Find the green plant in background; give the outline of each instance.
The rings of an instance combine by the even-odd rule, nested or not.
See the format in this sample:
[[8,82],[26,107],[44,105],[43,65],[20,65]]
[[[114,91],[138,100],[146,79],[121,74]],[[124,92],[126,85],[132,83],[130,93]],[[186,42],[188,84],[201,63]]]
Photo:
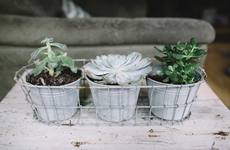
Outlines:
[[200,58],[207,54],[204,49],[200,49],[201,47],[202,46],[197,46],[197,42],[196,39],[192,38],[191,37],[190,42],[192,44],[180,44],[180,41],[174,46],[171,45],[173,44],[167,45],[166,44],[163,50],[161,50],[156,47],[155,47],[157,51],[166,55],[166,56],[163,57],[155,56],[156,59],[162,62],[166,62],[167,65],[163,67],[163,70],[159,70],[157,71],[157,75],[161,76],[165,75],[167,76],[163,81],[163,82],[167,82],[171,81],[171,83],[180,84],[188,84],[193,83],[199,80],[200,79],[195,80],[196,72],[193,70],[199,68],[198,66],[199,62],[198,58]]
[[[30,57],[29,63],[33,61],[36,64],[36,68],[34,70],[34,76],[35,76],[39,75],[42,71],[47,72],[49,72],[49,75],[57,77],[65,67],[66,67],[70,68],[72,72],[77,73],[77,68],[74,64],[74,62],[71,58],[67,56],[67,53],[63,53],[62,51],[58,50],[57,50],[54,52],[52,51],[51,46],[55,46],[63,50],[67,50],[67,46],[65,44],[55,43],[51,43],[53,42],[53,38],[47,38],[41,41],[42,45],[43,44],[45,43],[47,45],[36,50],[31,54],[31,59]],[[38,61],[34,61],[37,57],[42,56],[40,55],[44,55],[45,57],[42,61],[36,60]],[[42,51],[46,49],[47,49],[47,53]]]

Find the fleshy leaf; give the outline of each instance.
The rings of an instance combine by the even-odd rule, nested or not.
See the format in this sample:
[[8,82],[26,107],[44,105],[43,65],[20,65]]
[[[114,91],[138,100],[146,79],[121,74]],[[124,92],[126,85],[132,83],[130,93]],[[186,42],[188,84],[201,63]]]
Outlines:
[[164,74],[165,73],[161,70],[157,70],[157,72],[156,72],[158,76],[163,76]]
[[55,43],[50,43],[51,46],[55,46],[63,50],[67,50],[68,49],[66,45],[65,44]]
[[98,76],[92,73],[88,70],[84,72],[91,78],[97,80],[102,80],[103,79],[102,76]]
[[56,56],[63,55],[64,53],[62,51],[58,50],[56,50],[55,53]]
[[175,47],[179,50],[182,50],[186,47],[184,46],[180,44],[179,44]]
[[70,58],[66,56],[60,56],[61,61],[67,66],[71,68],[72,67],[74,66],[74,61]]
[[162,62],[170,62],[170,60],[166,59],[164,59],[158,56],[154,56],[156,59]]
[[83,67],[85,70],[86,74],[90,77],[94,79],[98,78],[100,75],[103,79],[103,83],[106,82],[109,84],[114,84],[116,83],[122,86],[138,82],[144,78],[152,69],[149,65],[151,63],[152,59],[148,58],[145,58],[141,60],[141,54],[137,52],[133,52],[127,56],[123,55],[115,54],[111,54],[107,56],[103,55],[101,57],[97,56],[96,59],[91,59],[91,62],[87,64]]
[[182,59],[187,57],[187,56],[182,54],[172,53],[173,56],[177,59]]
[[34,70],[34,76],[36,76],[41,73],[44,67],[48,60],[48,58],[45,58]]
[[70,68],[73,73],[77,73],[77,67],[75,66],[74,66],[70,67]]
[[169,81],[169,77],[168,77],[164,79],[163,82],[168,82]]
[[161,50],[154,46],[154,47],[158,52],[163,53],[165,52]]
[[49,66],[53,69],[58,66],[58,63],[56,62],[50,61],[49,64]]
[[115,74],[108,74],[104,76],[102,76],[102,77],[106,83],[111,84],[116,84]]
[[192,38],[191,37],[190,42],[194,47],[197,43],[196,39]]
[[31,55],[31,59],[35,59],[39,54],[39,53],[45,49],[47,49],[47,47],[45,46],[43,47],[42,47],[34,51]]
[[130,77],[126,74],[125,73],[121,73],[121,72],[117,74],[116,75],[116,80],[119,85],[123,86],[127,86],[131,81]]

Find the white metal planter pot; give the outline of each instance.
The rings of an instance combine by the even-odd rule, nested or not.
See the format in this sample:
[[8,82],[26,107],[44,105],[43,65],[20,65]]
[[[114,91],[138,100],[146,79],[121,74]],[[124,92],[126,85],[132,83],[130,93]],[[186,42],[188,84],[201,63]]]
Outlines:
[[34,106],[34,110],[39,118],[43,120],[45,122],[53,122],[57,121],[57,122],[71,118],[72,116],[76,114],[79,101],[79,89],[75,88],[66,88],[64,87],[73,86],[80,86],[81,81],[82,77],[77,80],[77,81],[61,86],[36,86],[29,83],[27,83],[28,85],[28,89],[30,90],[30,94],[32,98],[32,105]]
[[124,87],[120,86],[112,85],[111,86],[98,84],[92,81],[86,76],[86,78],[91,88],[91,92],[93,97],[96,108],[97,113],[96,111],[98,117],[103,120],[113,122],[117,122],[124,121],[128,120],[133,117],[135,110],[140,90],[141,82],[141,81],[137,83]]
[[[189,112],[197,92],[199,88],[200,84],[204,82],[204,78],[200,72],[196,71],[199,76],[200,80],[196,83],[192,84],[180,85],[176,85],[168,84],[156,81],[148,77],[146,79],[148,87],[149,86],[153,86],[154,87],[152,89],[148,88],[148,95],[152,113],[156,116],[162,119],[169,120],[179,120],[184,118],[189,115]],[[156,66],[152,66],[153,71],[148,75],[155,75],[157,70],[162,69],[162,65],[158,65]],[[203,69],[202,72],[206,75]]]

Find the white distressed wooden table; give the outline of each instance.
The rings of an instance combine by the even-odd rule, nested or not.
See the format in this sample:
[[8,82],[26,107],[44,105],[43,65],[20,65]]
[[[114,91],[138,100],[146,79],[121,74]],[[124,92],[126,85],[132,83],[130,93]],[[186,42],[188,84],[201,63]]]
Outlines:
[[210,88],[207,83],[203,83],[198,92],[198,99],[193,105],[191,111],[192,113],[189,120],[185,120],[183,124],[175,125],[151,126],[101,126],[97,127],[87,126],[49,126],[46,124],[38,122],[33,116],[32,110],[29,104],[25,101],[25,97],[18,84],[16,84],[3,100],[0,104],[0,149],[14,149],[18,150],[23,149],[43,149],[87,149],[214,149],[230,149],[230,112],[226,107]]

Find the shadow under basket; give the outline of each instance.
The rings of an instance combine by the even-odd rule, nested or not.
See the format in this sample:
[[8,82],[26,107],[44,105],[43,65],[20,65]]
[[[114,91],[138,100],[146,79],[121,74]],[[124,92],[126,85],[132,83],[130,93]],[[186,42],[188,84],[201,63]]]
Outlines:
[[101,119],[106,121],[115,122],[126,121],[132,118],[134,114],[140,90],[140,87],[135,87],[137,86],[141,86],[141,81],[137,83],[122,87],[123,86],[115,85],[106,85],[98,84],[90,80],[86,74],[86,78],[91,88],[91,92],[95,103],[97,116]]
[[[204,82],[204,78],[201,73],[195,70],[198,76],[194,79],[200,78],[201,79],[197,82],[193,84],[176,85],[159,82],[147,77],[146,80],[148,86],[152,86],[155,88],[148,88],[148,93],[149,103],[151,108],[151,112],[157,117],[167,120],[179,120],[184,118],[189,115],[190,109],[200,85]],[[157,70],[162,70],[163,65],[158,65],[156,66],[152,66],[153,71],[148,75],[155,75]]]
[[65,120],[70,118],[77,113],[77,108],[79,101],[79,89],[75,88],[66,88],[64,87],[73,86],[80,86],[81,81],[82,77],[80,77],[77,81],[61,86],[36,86],[29,83],[27,83],[30,94],[32,98],[32,105],[34,110],[37,115],[38,118],[45,122],[57,122]]

